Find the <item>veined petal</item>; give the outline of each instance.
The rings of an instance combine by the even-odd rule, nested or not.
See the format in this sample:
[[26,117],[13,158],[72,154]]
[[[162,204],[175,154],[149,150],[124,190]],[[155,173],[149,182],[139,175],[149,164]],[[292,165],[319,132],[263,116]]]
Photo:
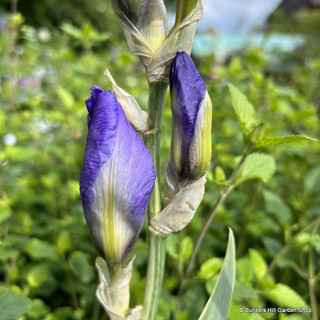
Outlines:
[[204,175],[209,166],[211,155],[211,125],[212,109],[211,102],[202,79],[191,59],[187,53],[183,52],[177,52],[176,58],[173,62],[170,73],[170,85],[172,118],[172,127],[171,158],[174,167],[181,179],[195,179]]
[[94,87],[92,91],[92,97],[87,100],[89,129],[80,182],[80,187],[85,217],[93,240],[100,254],[110,263],[117,263],[124,259],[136,240],[143,224],[146,209],[153,187],[155,179],[155,173],[153,165],[153,160],[149,152],[126,119],[124,112],[112,92],[103,92],[101,88]]

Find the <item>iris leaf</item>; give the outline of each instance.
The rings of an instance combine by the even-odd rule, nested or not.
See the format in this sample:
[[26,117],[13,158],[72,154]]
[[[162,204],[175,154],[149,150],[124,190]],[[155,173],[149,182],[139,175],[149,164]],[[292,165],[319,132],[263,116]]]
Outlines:
[[235,270],[236,265],[235,256],[235,242],[232,230],[229,228],[229,237],[226,255],[224,261],[221,272],[218,279],[215,287],[199,319],[200,320],[223,320],[227,319],[231,302],[234,287],[235,279]]

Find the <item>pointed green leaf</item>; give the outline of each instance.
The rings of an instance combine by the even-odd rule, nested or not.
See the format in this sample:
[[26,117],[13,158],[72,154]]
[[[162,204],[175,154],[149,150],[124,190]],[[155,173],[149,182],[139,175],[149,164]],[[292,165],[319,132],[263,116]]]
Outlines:
[[3,300],[3,299],[6,295],[8,293],[8,289],[6,287],[2,286],[0,286],[0,301]]
[[265,203],[265,207],[266,211],[273,214],[281,224],[291,224],[292,214],[291,210],[290,208],[282,198],[276,194],[271,192],[267,190],[263,190],[263,195]]
[[222,259],[214,257],[208,260],[201,265],[200,270],[197,277],[200,279],[202,279],[207,280],[211,278],[221,269],[222,263]]
[[261,254],[257,251],[253,249],[250,249],[249,252],[250,258],[252,262],[255,274],[257,279],[260,280],[266,275],[267,269],[268,267],[264,259]]
[[194,245],[191,237],[186,237],[180,242],[179,255],[179,259],[181,263],[182,263],[191,257],[193,250]]
[[33,238],[26,246],[25,250],[29,255],[29,256],[35,260],[47,259],[54,260],[59,260],[60,258],[55,247],[47,241],[41,240],[37,238]]
[[[7,290],[5,296],[1,299],[0,304],[0,310],[1,320],[15,320],[22,316],[23,314],[27,312],[27,311],[30,306],[30,300],[26,297],[22,295],[11,292],[13,291]],[[1,297],[6,292],[2,289],[5,287],[0,287]]]
[[8,203],[8,201],[0,199],[0,223],[1,223],[7,220],[11,217],[12,213],[12,211]]
[[259,179],[263,181],[263,182],[267,182],[274,172],[275,168],[275,164],[274,160],[271,156],[259,153],[255,153],[247,156],[238,174],[235,184],[236,185],[244,181],[252,179]]
[[245,136],[248,136],[257,125],[259,125],[259,121],[257,120],[255,116],[255,112],[253,107],[249,102],[245,96],[235,87],[229,84],[228,86],[231,97],[232,103],[236,113],[243,132]]
[[257,150],[261,148],[276,145],[290,143],[308,141],[318,141],[315,139],[311,138],[307,136],[299,135],[289,135],[291,136],[281,137],[265,137],[256,143],[254,149]]
[[235,269],[236,265],[235,258],[235,243],[233,233],[231,229],[229,229],[229,237],[227,249],[226,254],[222,268],[221,272],[218,279],[215,287],[199,319],[200,320],[224,320],[228,318],[228,315],[232,297],[235,279]]
[[263,294],[265,295],[268,300],[272,302],[281,307],[288,307],[297,308],[297,306],[303,308],[308,308],[308,305],[300,295],[292,289],[286,285],[279,283],[274,286],[274,287],[270,289],[264,290]]
[[216,181],[221,182],[222,182],[226,180],[225,174],[222,168],[218,166],[217,166],[215,170],[215,173]]
[[29,271],[27,275],[27,279],[28,283],[32,288],[36,288],[41,286],[47,279],[50,273],[50,269],[48,265],[46,264],[36,264],[36,265],[32,267]]

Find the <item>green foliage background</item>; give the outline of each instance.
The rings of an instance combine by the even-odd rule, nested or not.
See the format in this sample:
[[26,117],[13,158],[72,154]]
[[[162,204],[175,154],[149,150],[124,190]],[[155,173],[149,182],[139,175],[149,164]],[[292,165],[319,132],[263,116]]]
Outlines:
[[[87,2],[71,15],[68,1],[60,8],[47,0],[33,17],[27,13],[25,19],[21,14],[5,15],[5,26],[0,32],[0,233],[0,319],[7,320],[20,318],[37,320],[106,319],[95,298],[97,276],[94,266],[96,251],[90,239],[82,212],[78,183],[86,134],[86,110],[84,102],[90,95],[89,90],[92,85],[98,85],[108,91],[112,87],[102,72],[108,67],[119,85],[135,97],[143,107],[147,107],[148,91],[143,69],[138,59],[129,53],[120,27],[111,10],[109,2]],[[319,279],[320,275],[319,193],[320,165],[320,149],[317,141],[268,148],[262,151],[272,156],[276,162],[276,172],[267,183],[257,180],[248,181],[237,187],[219,210],[202,247],[190,282],[184,295],[178,320],[197,319],[212,290],[221,267],[227,240],[227,225],[234,229],[237,245],[237,266],[236,285],[229,319],[276,319],[287,320],[310,319],[312,316],[301,314],[239,314],[238,307],[310,307],[312,298],[320,297]],[[219,188],[231,172],[243,150],[242,135],[227,88],[228,83],[235,85],[247,96],[263,123],[266,134],[274,137],[300,133],[319,139],[320,81],[320,51],[318,38],[307,17],[295,17],[297,29],[289,22],[290,32],[305,32],[308,42],[294,53],[285,55],[275,52],[272,59],[261,49],[252,49],[233,55],[225,64],[217,64],[213,57],[194,58],[213,101],[213,163],[209,173],[205,198],[195,217],[187,229],[169,238],[163,291],[159,309],[159,319],[168,319],[174,308],[177,290],[198,235],[218,196]],[[136,255],[134,274],[131,284],[131,306],[142,303],[147,260],[146,227],[130,255]],[[164,173],[168,158],[171,134],[171,110],[167,99],[164,112],[162,151],[162,167]],[[283,19],[275,15],[271,29],[284,31]],[[316,10],[311,13],[313,21],[320,22],[320,14]],[[63,22],[59,16],[67,13]],[[51,13],[46,19],[44,12]]]

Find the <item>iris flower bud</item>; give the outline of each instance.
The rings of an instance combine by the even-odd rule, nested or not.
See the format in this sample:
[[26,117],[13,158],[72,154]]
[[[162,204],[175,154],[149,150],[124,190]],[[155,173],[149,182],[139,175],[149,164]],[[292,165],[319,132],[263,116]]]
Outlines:
[[158,81],[168,82],[170,66],[178,50],[190,53],[198,21],[202,18],[203,12],[203,8],[200,0],[177,0],[177,13],[174,27],[168,33],[167,18],[167,12],[163,0],[132,0],[128,1],[122,0],[112,0],[112,5],[120,20],[131,52],[139,57],[146,69],[146,74],[149,82]]
[[144,65],[147,65],[152,55],[162,44],[167,34],[168,29],[167,12],[163,0],[112,0],[113,7],[119,18],[129,45],[131,52],[138,55]]
[[81,173],[80,188],[84,213],[91,236],[101,256],[111,265],[120,263],[126,256],[136,241],[144,221],[146,208],[150,198],[156,177],[152,157],[140,138],[128,122],[120,105],[111,91],[105,93],[100,87],[91,87],[91,98],[86,101],[88,112],[88,133]]
[[191,220],[204,195],[205,175],[209,167],[211,158],[211,128],[212,108],[211,101],[205,87],[204,83],[193,62],[189,55],[185,52],[177,52],[176,57],[172,64],[170,74],[170,84],[172,119],[172,130],[171,153],[170,159],[166,170],[165,183],[165,208],[150,220],[150,229],[164,236],[166,236],[173,232],[176,232],[186,227]]
[[175,60],[173,62],[170,73],[170,86],[172,117],[172,121],[171,162],[172,168],[177,174],[180,180],[196,180],[205,174],[209,167],[211,158],[211,132],[212,110],[211,101],[203,81],[190,56],[184,52],[177,52]]

